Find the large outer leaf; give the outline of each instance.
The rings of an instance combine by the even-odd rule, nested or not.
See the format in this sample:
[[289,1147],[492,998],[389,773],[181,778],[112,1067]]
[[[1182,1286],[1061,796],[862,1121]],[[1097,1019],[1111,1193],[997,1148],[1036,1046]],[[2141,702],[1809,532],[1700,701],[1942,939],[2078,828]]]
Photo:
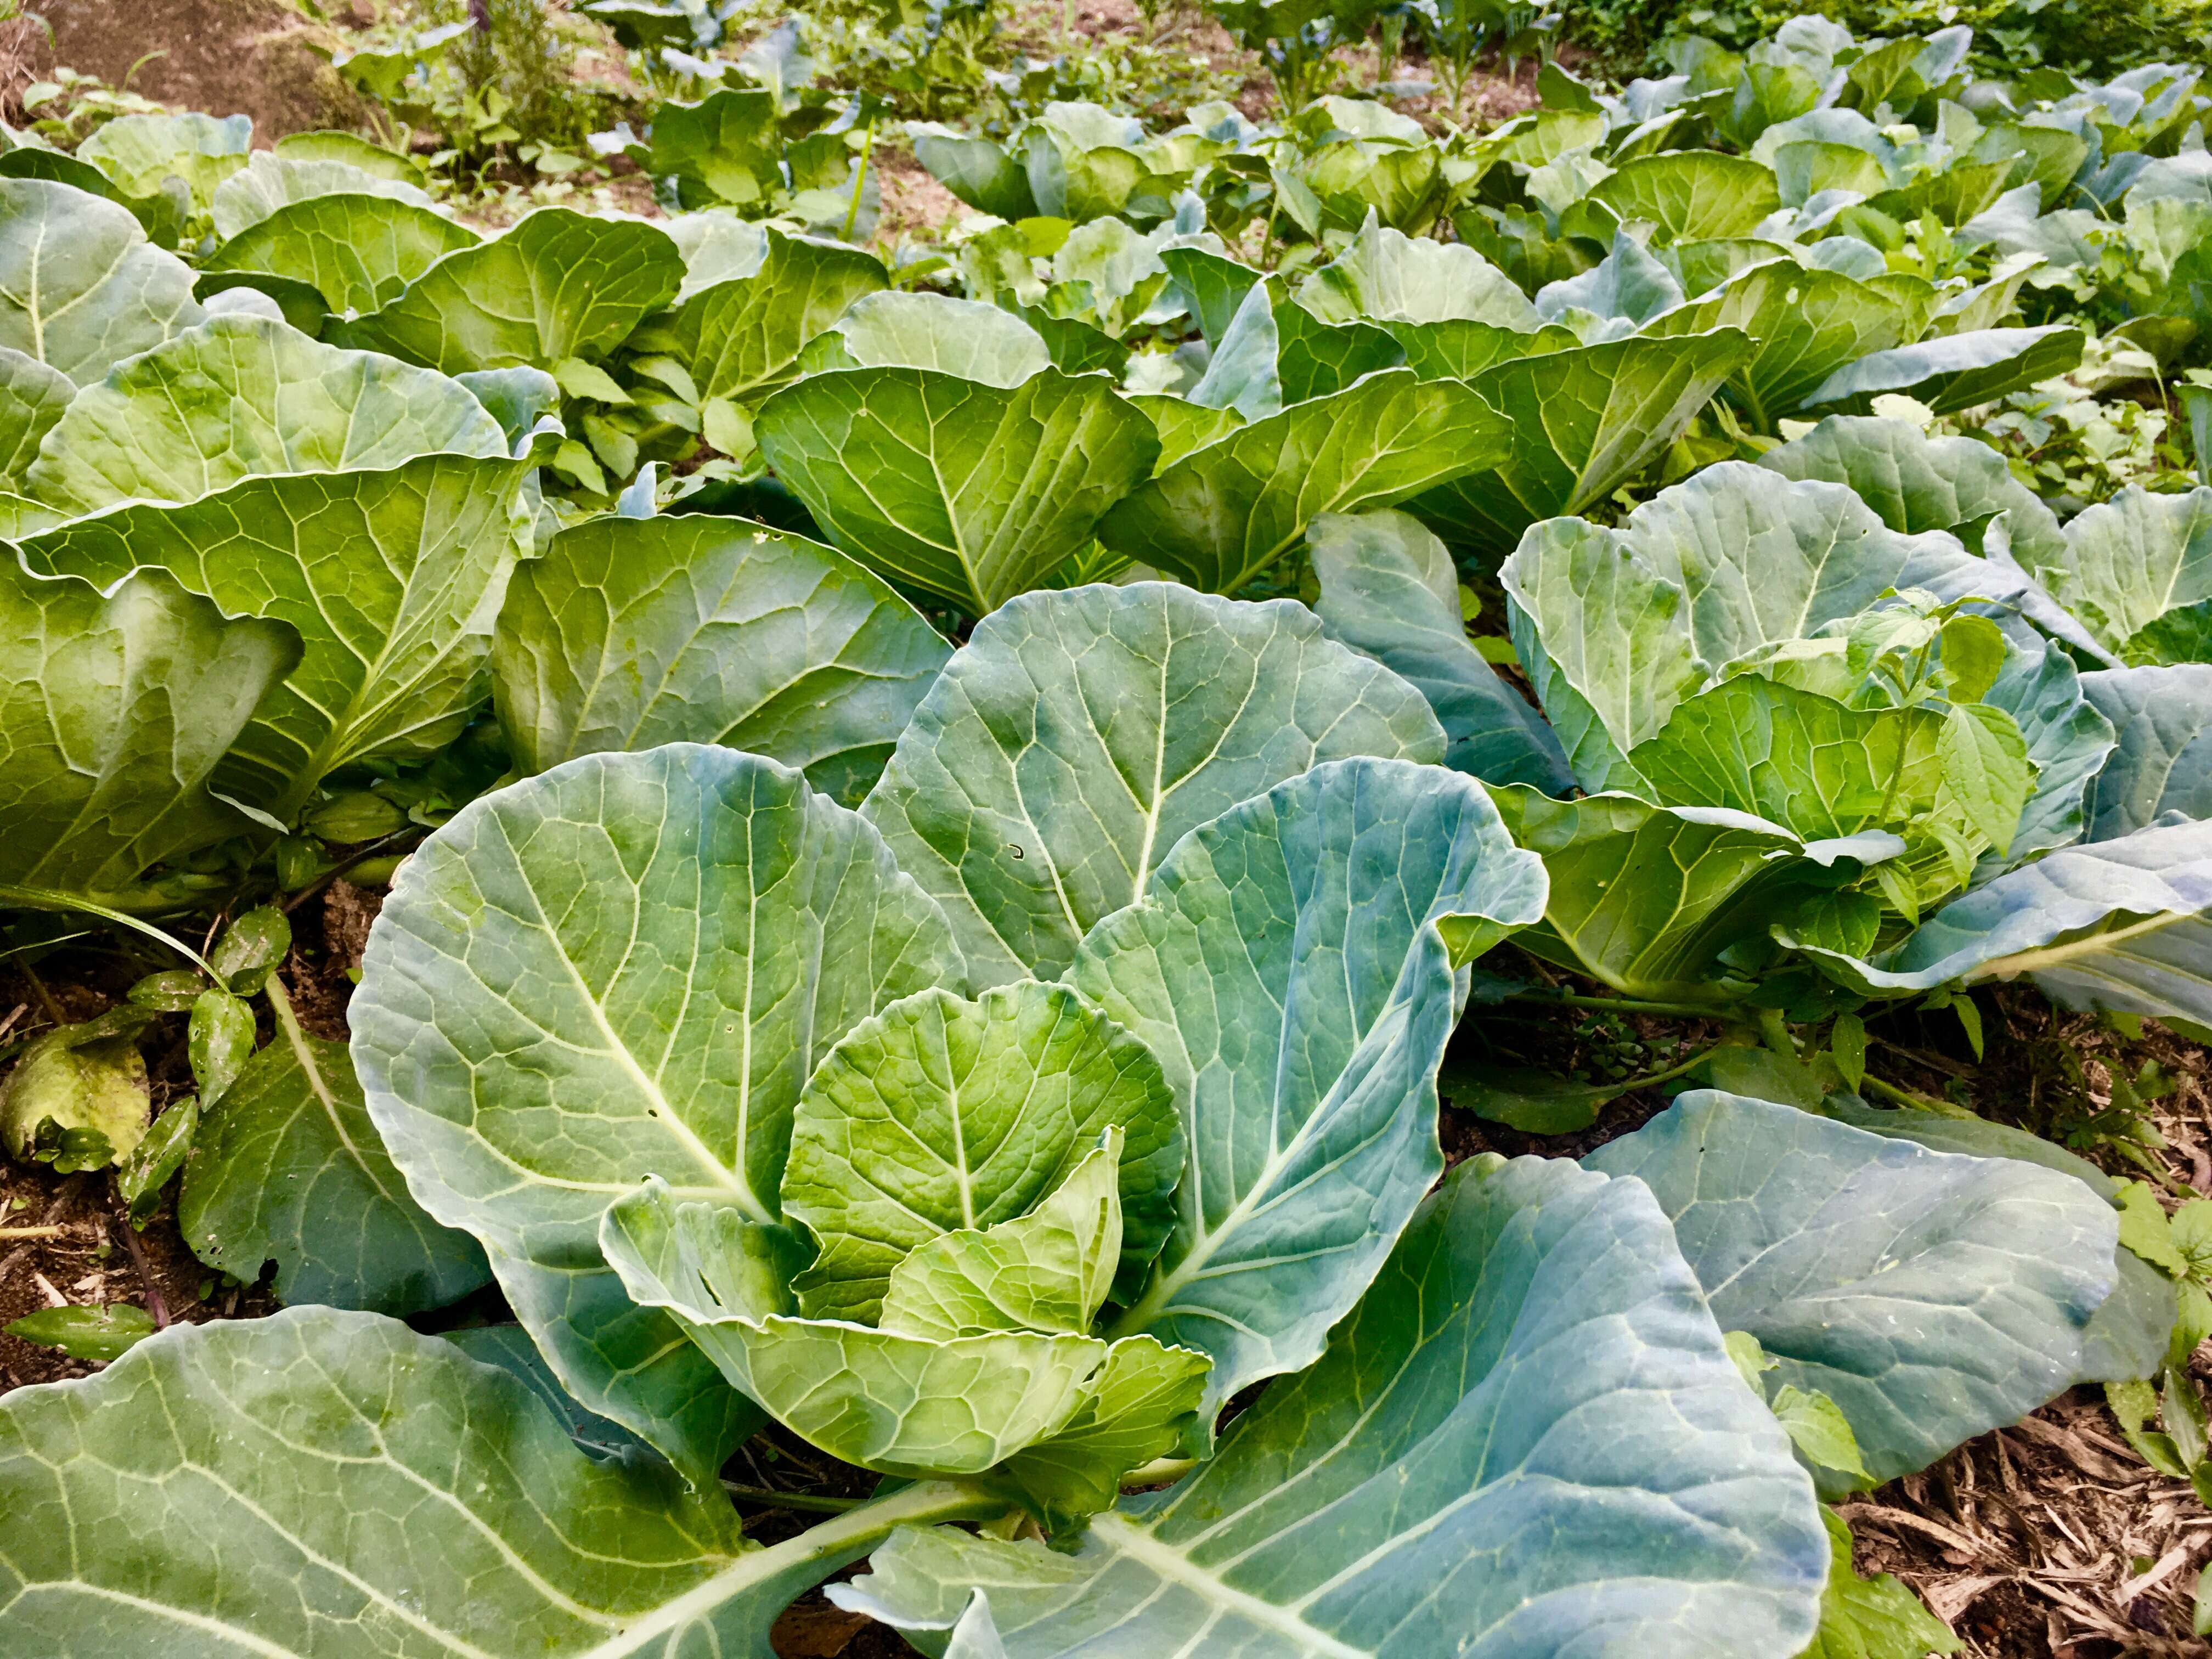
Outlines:
[[995,305],[951,299],[933,294],[884,290],[861,295],[804,357],[805,368],[902,367],[937,371],[1008,390],[1052,364],[1045,341],[1027,322]]
[[473,1239],[436,1225],[410,1197],[370,1120],[346,1047],[303,1032],[288,1007],[278,1010],[276,1039],[252,1057],[216,1107],[204,1113],[178,1199],[178,1227],[201,1260],[252,1283],[273,1258],[276,1295],[286,1304],[327,1304],[401,1316],[444,1306],[486,1283],[489,1271]]
[[873,783],[899,734],[952,647],[887,585],[830,548],[747,521],[702,514],[636,520],[609,515],[566,529],[514,574],[491,648],[495,696],[518,768],[532,773],[589,752],[641,750],[675,741],[724,744],[805,769],[814,787],[854,806]]
[[[2161,1367],[2176,1320],[2176,1286],[2164,1273],[2124,1246],[2115,1254],[2116,1283],[2083,1331],[2083,1380],[2102,1382],[2150,1377]],[[1855,1097],[1831,1096],[1822,1107],[1823,1114],[1872,1133],[1908,1139],[1935,1151],[1987,1158],[2013,1158],[2081,1181],[2100,1200],[2117,1205],[2124,1184],[2081,1158],[2023,1129],[1978,1118],[1962,1118],[1920,1110],[1878,1109],[1851,1103]]]
[[904,868],[944,905],[978,986],[1061,973],[1093,923],[1143,896],[1154,868],[1188,830],[1321,762],[1360,753],[1438,761],[1444,737],[1420,693],[1385,669],[1325,639],[1310,612],[1285,600],[1255,606],[1200,595],[1171,584],[1146,583],[1024,595],[984,621],[931,688],[864,809]]
[[1275,1386],[1229,1430],[1219,1455],[1180,1486],[1096,1520],[1073,1555],[940,1529],[901,1531],[872,1557],[872,1572],[831,1597],[903,1627],[933,1651],[981,1586],[1011,1659],[1101,1654],[1205,1654],[1210,1659],[1534,1659],[1632,1652],[1650,1659],[1775,1659],[1809,1640],[1829,1556],[1818,1509],[1776,1423],[1733,1373],[1711,1316],[1650,1195],[1632,1182],[1602,1182],[1562,1163],[1527,1158],[1492,1172],[1464,1164],[1417,1216],[1373,1287],[1312,1371]]
[[[14,1391],[0,1402],[0,1504],[9,1516],[46,1516],[0,1539],[0,1607],[8,1651],[46,1659],[269,1659],[470,1656],[471,1659],[654,1659],[699,1653],[770,1659],[768,1629],[793,1596],[869,1546],[891,1518],[879,1515],[768,1550],[746,1545],[728,1502],[712,1486],[690,1492],[665,1467],[592,1461],[521,1380],[388,1318],[304,1308],[259,1320],[172,1327],[92,1378]],[[941,1486],[901,1498],[935,1519],[957,1504]]]
[[886,286],[882,263],[864,250],[788,237],[770,229],[764,256],[755,270],[698,289],[667,314],[647,321],[630,342],[638,349],[673,355],[686,368],[703,398],[722,397],[741,404],[757,401],[793,376],[801,349],[839,319],[856,298]]
[[1534,308],[1513,281],[1468,245],[1410,237],[1379,224],[1372,213],[1357,236],[1333,262],[1315,273],[1299,289],[1299,302],[1328,323],[1362,319],[1424,325],[1450,321],[1484,323],[1526,332],[1539,325]]
[[1873,995],[1902,996],[1952,982],[1969,983],[2029,974],[2047,996],[2069,1008],[2104,1008],[2212,1024],[2212,822],[2186,821],[2054,852],[1947,905],[1876,965],[1822,950],[1810,952],[1846,983]]
[[884,574],[942,595],[978,616],[1036,586],[1088,544],[1103,513],[1150,476],[1159,449],[1150,420],[1114,392],[1109,378],[1042,368],[1009,389],[927,369],[887,366],[811,374],[769,398],[757,415],[755,430],[763,454],[836,544]]
[[2212,488],[2200,487],[2184,495],[2153,495],[2132,485],[2111,501],[2084,510],[2066,526],[2064,550],[2014,546],[2015,555],[2089,628],[2099,644],[2125,662],[2146,665],[2197,659],[2160,649],[2163,641],[2150,629],[2169,613],[2212,605]]
[[1923,586],[1948,599],[1973,595],[2002,599],[2022,585],[2018,573],[1969,555],[1948,535],[1901,536],[1890,530],[1846,488],[1815,482],[1793,483],[1748,464],[1726,461],[1707,468],[1638,507],[1619,531],[1566,519],[1535,526],[1502,568],[1519,654],[1586,787],[1618,787],[1633,779],[1620,757],[1660,731],[1675,707],[1725,664],[1769,643],[1808,637],[1826,623],[1859,613],[1893,587]]
[[380,197],[429,208],[431,200],[416,182],[379,173],[336,157],[302,158],[259,151],[248,156],[245,168],[226,179],[215,191],[210,204],[215,234],[226,242],[282,208],[296,202],[337,195]]
[[2114,723],[2085,692],[2085,684],[2065,650],[2038,640],[2008,638],[2005,665],[1983,701],[2010,715],[2028,743],[2028,758],[2035,769],[2032,789],[2003,860],[2014,865],[2084,838],[2090,830],[2094,793],[2114,752]]
[[1782,204],[1773,170],[1759,161],[1709,150],[1682,150],[1642,157],[1626,162],[1589,190],[1586,199],[1608,206],[1624,222],[1644,222],[1656,225],[1660,241],[1693,241],[1745,236]]
[[202,264],[204,270],[267,272],[306,283],[319,291],[333,311],[368,313],[392,301],[445,256],[479,244],[477,233],[427,208],[379,197],[340,195],[313,198],[284,205],[220,246]]
[[1066,978],[1152,1048],[1175,1091],[1189,1152],[1173,1229],[1151,1275],[1114,1328],[1117,1335],[1146,1332],[1215,1358],[1206,1398],[1207,1416],[1247,1383],[1310,1364],[1332,1324],[1356,1302],[1443,1164],[1436,1137],[1436,1072],[1456,1014],[1453,964],[1541,915],[1546,891],[1540,860],[1514,848],[1482,787],[1457,774],[1394,760],[1359,759],[1322,765],[1231,810],[1178,842],[1134,903],[1091,929]]
[[1092,1152],[1109,1127],[1123,1131],[1119,1189],[1129,1267],[1140,1273],[1166,1235],[1185,1156],[1171,1091],[1149,1050],[1064,987],[1025,981],[996,988],[970,1003],[937,990],[918,993],[863,1022],[826,1055],[799,1099],[781,1191],[786,1215],[805,1224],[822,1252],[796,1282],[800,1310],[811,1318],[848,1318],[873,1323],[891,1271],[919,1248],[949,1233],[989,1228],[1029,1213]]
[[1856,409],[1882,393],[1900,392],[1911,394],[1942,415],[1993,400],[2006,392],[2066,373],[2080,361],[2083,337],[2081,330],[2057,325],[2039,328],[1992,329],[1962,332],[1873,354],[1835,371],[1803,400],[1808,404],[1845,404]]
[[1625,794],[1604,793],[1574,801],[1553,800],[1524,786],[1496,791],[1495,799],[1516,842],[1543,858],[1550,884],[1544,924],[1519,936],[1523,948],[1594,976],[1630,997],[1700,1001],[1725,998],[1719,954],[1732,945],[1763,939],[1784,894],[1818,884],[1820,869],[1803,856],[1803,844],[1781,826],[1732,811],[1656,806]]
[[22,474],[37,458],[42,439],[62,417],[76,393],[76,385],[66,376],[13,347],[0,346],[0,485],[20,492]]
[[36,179],[0,179],[0,344],[31,356],[82,386],[99,380],[116,363],[201,320],[203,313],[192,297],[193,273],[179,258],[150,245],[135,216],[121,206],[64,185]]
[[127,503],[25,540],[24,556],[34,567],[110,580],[137,566],[161,566],[228,610],[290,623],[306,643],[300,667],[247,726],[218,779],[229,791],[287,817],[331,769],[374,756],[425,756],[453,739],[483,695],[489,634],[526,527],[516,499],[530,461],[430,454],[386,471],[248,477],[184,507]]
[[1108,547],[1207,592],[1234,592],[1273,566],[1320,514],[1394,505],[1447,480],[1495,465],[1503,453],[1506,429],[1481,397],[1456,382],[1423,382],[1410,368],[1373,373],[1345,390],[1283,410],[1186,454],[1108,513],[1097,530]]
[[127,500],[190,501],[252,475],[390,468],[417,454],[443,452],[505,459],[509,449],[502,428],[466,388],[444,376],[378,356],[323,345],[280,322],[253,316],[217,316],[132,360],[77,396],[27,476],[27,494],[77,514]]
[[682,256],[664,231],[641,221],[592,217],[565,208],[540,208],[496,238],[447,254],[379,310],[339,329],[343,343],[378,349],[451,374],[513,363],[547,368],[561,359],[611,350],[641,320],[672,300],[684,274]]
[[490,1249],[495,1273],[564,1383],[592,1408],[636,1431],[690,1472],[709,1475],[743,1425],[733,1395],[662,1316],[634,1309],[599,1255],[599,1213],[649,1176],[773,1220],[793,1108],[820,1055],[863,1018],[897,997],[958,976],[957,955],[940,911],[896,866],[873,830],[775,763],[714,747],[674,744],[641,755],[586,757],[475,801],[410,860],[374,930],[349,1018],[370,1112],[417,1200],[437,1219],[473,1233]]
[[2105,841],[2147,827],[2165,811],[2179,811],[2191,818],[2212,818],[2212,664],[2100,672],[2081,677],[2081,688],[2089,702],[2113,724],[2118,745],[2094,782],[2089,840]]
[[1767,451],[1759,463],[1790,478],[1821,480],[1848,486],[1893,531],[1913,534],[1938,530],[1956,532],[1969,545],[1978,544],[1980,527],[1998,513],[2006,513],[2013,555],[2032,569],[2066,557],[2064,536],[2054,515],[2036,495],[2014,477],[2002,456],[1987,444],[1966,437],[1932,438],[1910,421],[1875,416],[1827,416],[1804,436]]
[[79,892],[122,889],[151,863],[245,830],[245,818],[209,796],[205,781],[259,704],[299,660],[298,636],[283,623],[228,618],[215,603],[185,592],[167,571],[134,571],[103,591],[76,578],[38,578],[11,559],[0,559],[0,883]]
[[1850,1420],[1866,1467],[1879,1482],[1926,1467],[1973,1435],[2015,1420],[2080,1380],[2082,1329],[2112,1286],[2117,1215],[2078,1181],[2016,1160],[1938,1153],[1774,1103],[1700,1090],[1684,1097],[1646,1127],[1590,1154],[1588,1167],[1641,1180],[1657,1199],[1723,1328],[1749,1332],[1780,1364],[1777,1380],[1828,1394]]
[[1308,531],[1311,560],[1321,590],[1316,609],[1328,635],[1400,672],[1427,696],[1450,743],[1444,763],[1492,783],[1527,782],[1553,794],[1565,794],[1573,781],[1557,738],[1543,719],[1468,642],[1460,609],[1456,570],[1441,542],[1407,514],[1385,509],[1358,515],[1322,515]]
[[168,176],[178,176],[188,185],[193,203],[204,210],[221,183],[248,163],[252,120],[244,113],[219,118],[196,111],[181,113],[132,113],[106,122],[77,147],[77,156],[97,166],[129,194],[141,198],[155,193]]
[[1644,331],[1655,338],[1701,333],[1723,326],[1740,328],[1756,342],[1754,352],[1729,379],[1728,391],[1759,425],[1795,412],[1836,368],[1866,355],[1894,347],[1904,338],[1909,324],[1904,309],[1893,300],[1839,272],[1803,269],[1784,259],[1752,267],[1712,294],[1653,320]]
[[1472,386],[1507,421],[1510,450],[1496,468],[1427,492],[1408,507],[1446,538],[1495,558],[1510,551],[1530,523],[1555,515],[1576,513],[1619,488],[1665,449],[1754,349],[1748,337],[1735,329],[1668,340],[1632,338],[1506,361],[1483,371]]

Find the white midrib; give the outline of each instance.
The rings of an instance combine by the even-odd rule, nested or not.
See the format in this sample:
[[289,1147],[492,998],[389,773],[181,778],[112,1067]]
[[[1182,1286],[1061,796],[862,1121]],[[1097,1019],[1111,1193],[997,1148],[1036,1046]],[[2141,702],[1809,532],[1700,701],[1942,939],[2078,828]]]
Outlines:
[[648,1102],[648,1115],[690,1154],[699,1167],[711,1176],[711,1185],[734,1196],[749,1216],[765,1224],[775,1221],[743,1177],[721,1163],[710,1148],[682,1120],[654,1080],[642,1067],[608,1022],[604,1007],[592,993],[563,946],[533,886],[525,882],[537,912],[540,929],[605,1042],[605,1051],[627,1073]]
[[[1141,1333],[1162,1311],[1170,1306],[1179,1291],[1202,1276],[1218,1248],[1265,1203],[1277,1196],[1272,1189],[1277,1178],[1304,1149],[1335,1103],[1334,1085],[1289,1141],[1268,1159],[1234,1206],[1218,1224],[1207,1230],[1170,1272],[1158,1279],[1115,1325],[1114,1334],[1117,1337]],[[1279,1112],[1279,1090],[1275,1108]],[[1366,1032],[1358,1033],[1363,1042]]]
[[2167,911],[2120,928],[2089,935],[2069,944],[2031,949],[1996,958],[1971,969],[1961,977],[1964,981],[1991,978],[2010,979],[2019,975],[2063,966],[2080,958],[2106,954],[2118,943],[2161,931],[2193,918],[2191,913]]
[[624,1659],[708,1616],[754,1585],[769,1583],[802,1563],[830,1560],[856,1545],[866,1546],[881,1539],[902,1522],[927,1526],[937,1521],[984,1518],[1003,1507],[1003,1503],[980,1498],[940,1482],[922,1482],[820,1524],[781,1544],[748,1552],[690,1589],[651,1610],[623,1631],[571,1659]]
[[1152,860],[1152,852],[1164,805],[1165,740],[1168,720],[1168,692],[1169,663],[1173,653],[1172,641],[1160,653],[1158,680],[1158,716],[1156,729],[1155,758],[1150,798],[1146,806],[1144,835],[1133,873],[1133,884],[1129,903],[1135,904],[1143,899]]
[[1322,1659],[1374,1659],[1375,1650],[1354,1646],[1311,1625],[1285,1607],[1233,1588],[1120,1514],[1109,1511],[1092,1519],[1091,1534],[1166,1581],[1193,1591],[1206,1602],[1262,1629],[1279,1634],[1298,1644],[1301,1653]]
[[398,1201],[354,1141],[276,973],[273,969],[264,988],[270,1002],[275,1023],[295,1056],[313,1097],[321,1107],[342,1149],[385,1202]]

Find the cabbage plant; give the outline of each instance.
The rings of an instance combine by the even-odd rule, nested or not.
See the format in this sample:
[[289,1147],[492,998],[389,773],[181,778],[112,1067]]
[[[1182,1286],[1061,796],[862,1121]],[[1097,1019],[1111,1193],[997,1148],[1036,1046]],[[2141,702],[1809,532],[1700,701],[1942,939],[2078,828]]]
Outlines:
[[[874,1572],[834,1595],[915,1634],[1034,1656],[1220,1640],[1329,1654],[1552,1653],[1623,1638],[1673,1653],[1793,1653],[1814,1638],[1832,1552],[1804,1456],[1733,1356],[1748,1339],[1832,1403],[1884,1472],[1913,1468],[2100,1368],[2093,1324],[2113,1289],[2114,1208],[2069,1172],[1938,1150],[1759,1101],[1698,1096],[1589,1162],[1471,1160],[1443,1182],[1435,1077],[1476,956],[1546,915],[1544,860],[1513,844],[1485,786],[1440,764],[1446,739],[1421,692],[1285,602],[1255,606],[1140,583],[1014,600],[948,660],[858,813],[764,757],[696,743],[580,756],[472,803],[410,860],[375,929],[351,1019],[369,1118],[420,1205],[479,1242],[522,1325],[514,1339],[422,1337],[386,1317],[318,1308],[152,1337],[94,1379],[18,1391],[0,1404],[0,1491],[68,1524],[6,1540],[9,1628],[54,1651],[153,1652],[318,1636],[337,1654],[417,1641],[490,1653],[756,1652],[793,1595],[866,1553]],[[783,1544],[748,1541],[715,1474],[736,1441],[767,1421],[886,1480],[878,1494]],[[1841,1333],[1892,1327],[1916,1274],[1992,1290],[1878,1352]],[[76,1520],[121,1483],[156,1486],[155,1543]],[[1748,1182],[1760,1237],[1709,1223]],[[1231,1397],[1274,1377],[1257,1406],[1218,1425]]]

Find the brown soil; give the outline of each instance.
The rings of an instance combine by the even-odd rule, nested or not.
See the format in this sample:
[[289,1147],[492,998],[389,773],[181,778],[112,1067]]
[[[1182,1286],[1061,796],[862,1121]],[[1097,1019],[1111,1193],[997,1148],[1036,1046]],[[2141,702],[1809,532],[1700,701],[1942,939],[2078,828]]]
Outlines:
[[[281,0],[38,0],[33,9],[47,21],[52,35],[33,33],[22,63],[41,73],[60,64],[176,106],[223,115],[241,112],[254,118],[257,143],[265,146],[289,133],[355,124],[356,100],[328,64],[327,51],[340,37]],[[5,40],[0,38],[0,74],[8,62]]]
[[894,145],[879,143],[873,158],[882,192],[881,215],[875,240],[887,250],[902,235],[941,234],[971,210],[916,161],[903,143]]

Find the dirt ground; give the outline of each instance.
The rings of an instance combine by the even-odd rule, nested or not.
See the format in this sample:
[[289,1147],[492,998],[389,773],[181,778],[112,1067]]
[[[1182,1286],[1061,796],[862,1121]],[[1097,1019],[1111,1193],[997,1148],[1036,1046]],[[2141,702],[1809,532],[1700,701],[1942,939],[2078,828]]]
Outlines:
[[52,33],[26,29],[12,54],[0,38],[0,84],[21,84],[60,64],[168,104],[221,115],[243,112],[254,118],[257,141],[264,146],[289,133],[354,123],[355,100],[316,46],[336,44],[337,34],[281,0],[37,0],[29,9],[45,19]]

